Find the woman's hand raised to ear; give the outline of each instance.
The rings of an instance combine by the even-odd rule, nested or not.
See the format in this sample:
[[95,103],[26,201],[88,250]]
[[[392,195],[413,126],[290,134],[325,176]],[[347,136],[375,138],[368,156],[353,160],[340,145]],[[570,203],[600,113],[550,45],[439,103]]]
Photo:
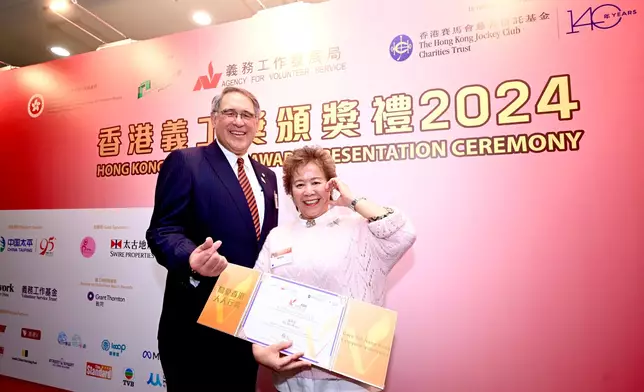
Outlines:
[[340,193],[340,197],[336,200],[330,200],[330,204],[333,206],[337,206],[348,207],[354,199],[353,193],[351,191],[348,186],[336,177],[329,180],[325,186],[325,190],[331,192],[336,189]]

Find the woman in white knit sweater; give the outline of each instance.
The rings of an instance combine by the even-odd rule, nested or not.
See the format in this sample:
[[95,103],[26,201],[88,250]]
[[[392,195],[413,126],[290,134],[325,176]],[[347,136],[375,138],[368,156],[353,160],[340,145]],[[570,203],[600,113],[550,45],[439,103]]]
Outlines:
[[[329,153],[319,147],[306,147],[295,150],[285,161],[283,168],[283,180],[285,192],[291,196],[301,218],[292,224],[281,225],[271,231],[259,256],[255,268],[279,276],[380,306],[384,305],[386,278],[394,266],[411,247],[416,239],[415,231],[408,219],[399,209],[381,206],[367,198],[355,198],[349,187],[336,177],[335,165]],[[281,356],[280,351],[290,347],[290,342],[266,347],[254,343],[252,352],[259,363],[273,370],[275,387],[281,392],[354,391],[365,391],[369,388],[319,368],[312,368],[308,362],[299,360],[303,353],[286,356]],[[271,267],[271,255],[291,248],[291,256],[288,264]],[[339,195],[334,201],[331,196],[335,189]]]

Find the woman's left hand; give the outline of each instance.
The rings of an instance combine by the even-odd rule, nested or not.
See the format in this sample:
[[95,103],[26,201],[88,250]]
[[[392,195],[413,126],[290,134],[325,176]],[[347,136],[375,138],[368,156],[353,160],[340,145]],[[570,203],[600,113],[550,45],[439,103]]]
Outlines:
[[341,194],[337,200],[330,199],[330,205],[335,206],[339,206],[348,207],[354,199],[354,197],[348,186],[337,178],[331,178],[327,183],[325,187],[325,191],[333,192],[334,189],[338,191]]

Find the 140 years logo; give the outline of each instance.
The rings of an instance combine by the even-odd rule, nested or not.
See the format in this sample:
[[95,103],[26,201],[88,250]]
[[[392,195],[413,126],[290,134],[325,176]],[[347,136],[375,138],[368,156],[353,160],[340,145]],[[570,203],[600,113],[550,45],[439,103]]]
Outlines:
[[579,17],[571,10],[567,11],[570,17],[570,30],[567,34],[579,33],[581,28],[589,26],[592,32],[595,28],[603,30],[611,29],[621,23],[624,17],[629,17],[637,14],[637,9],[627,10],[623,10],[618,6],[614,4],[603,4],[595,7],[588,7]]

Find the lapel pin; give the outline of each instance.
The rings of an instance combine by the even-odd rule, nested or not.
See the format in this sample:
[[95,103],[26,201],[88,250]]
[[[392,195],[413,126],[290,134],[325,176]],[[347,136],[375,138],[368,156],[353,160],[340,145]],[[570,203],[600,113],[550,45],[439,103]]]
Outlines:
[[262,175],[261,181],[265,184],[266,184],[266,181],[264,177]]

